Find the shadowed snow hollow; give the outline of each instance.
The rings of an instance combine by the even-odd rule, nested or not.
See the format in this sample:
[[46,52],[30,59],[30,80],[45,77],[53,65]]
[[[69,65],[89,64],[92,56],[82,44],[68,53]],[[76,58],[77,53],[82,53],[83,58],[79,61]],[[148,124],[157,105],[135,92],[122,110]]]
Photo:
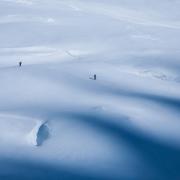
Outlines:
[[28,138],[28,142],[33,145],[38,146],[42,145],[44,141],[48,139],[49,135],[49,128],[47,124],[47,122],[43,122],[39,121],[40,122],[37,122],[35,127],[32,129],[30,133],[27,137]]

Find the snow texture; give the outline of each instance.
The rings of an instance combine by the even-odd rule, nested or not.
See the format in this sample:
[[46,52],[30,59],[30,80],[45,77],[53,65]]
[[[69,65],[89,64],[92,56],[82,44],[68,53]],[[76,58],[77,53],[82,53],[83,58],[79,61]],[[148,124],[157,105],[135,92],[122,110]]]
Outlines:
[[[97,180],[112,180],[116,179],[129,180],[180,180],[180,174],[180,35],[180,2],[176,0],[56,0],[0,0],[0,7],[0,180],[60,180],[84,180],[88,179]],[[92,80],[96,73],[98,80]],[[22,62],[21,68],[18,63]]]
[[47,122],[43,123],[41,122],[37,122],[36,126],[32,129],[30,133],[28,134],[27,139],[29,143],[35,146],[41,146],[45,140],[47,140],[49,136],[49,129],[47,125]]

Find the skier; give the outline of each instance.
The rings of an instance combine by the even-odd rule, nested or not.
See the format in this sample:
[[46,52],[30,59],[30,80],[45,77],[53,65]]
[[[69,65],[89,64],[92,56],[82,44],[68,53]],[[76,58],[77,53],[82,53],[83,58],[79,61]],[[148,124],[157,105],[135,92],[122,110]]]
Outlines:
[[19,65],[20,68],[22,66],[22,62],[20,60]]

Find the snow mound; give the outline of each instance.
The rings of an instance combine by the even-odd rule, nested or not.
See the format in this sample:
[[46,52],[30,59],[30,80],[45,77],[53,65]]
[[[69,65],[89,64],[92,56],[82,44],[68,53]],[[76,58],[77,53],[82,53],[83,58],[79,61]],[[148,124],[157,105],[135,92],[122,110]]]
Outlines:
[[29,144],[36,146],[41,146],[44,142],[44,141],[48,139],[49,135],[49,128],[47,123],[49,122],[45,121],[47,122],[38,121],[36,125],[31,131],[28,135],[27,137]]

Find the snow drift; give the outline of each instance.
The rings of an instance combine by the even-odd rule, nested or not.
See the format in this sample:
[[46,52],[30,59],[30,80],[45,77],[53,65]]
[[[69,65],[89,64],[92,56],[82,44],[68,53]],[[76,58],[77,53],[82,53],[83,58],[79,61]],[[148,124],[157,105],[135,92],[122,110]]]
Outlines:
[[[179,22],[180,16],[179,11],[180,5],[178,1],[163,0],[146,2],[142,0],[114,0],[108,1],[100,0],[51,0],[0,0],[0,139],[0,179],[34,179],[52,180],[59,179],[77,179],[81,180],[88,179],[102,180],[111,179],[145,179],[149,180],[160,179],[180,179],[180,124],[179,120],[180,114],[180,73],[179,32],[180,26]],[[96,82],[90,79],[94,74],[98,75]],[[23,62],[22,67],[18,67],[19,60]]]
[[35,146],[39,146],[43,144],[44,141],[48,139],[49,135],[49,129],[47,125],[47,122],[43,122],[39,121],[40,122],[37,122],[36,126],[32,129],[30,133],[28,134],[27,139],[29,143]]

